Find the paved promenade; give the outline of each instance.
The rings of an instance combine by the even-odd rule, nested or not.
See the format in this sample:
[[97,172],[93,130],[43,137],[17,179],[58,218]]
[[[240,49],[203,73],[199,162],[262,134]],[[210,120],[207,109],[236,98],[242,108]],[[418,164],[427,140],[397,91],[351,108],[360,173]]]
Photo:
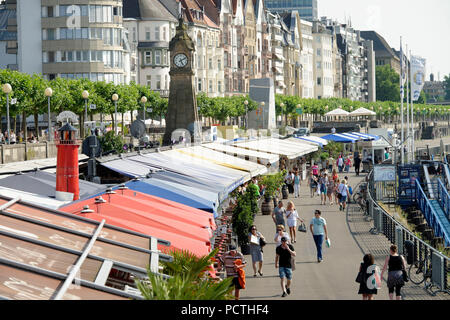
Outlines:
[[[264,254],[263,277],[253,277],[253,269],[251,265],[251,256],[245,256],[248,263],[246,268],[247,282],[246,289],[241,291],[241,300],[263,299],[324,300],[359,300],[363,297],[357,294],[359,286],[355,281],[364,253],[370,252],[375,255],[376,263],[382,268],[390,244],[383,234],[375,235],[370,234],[371,223],[366,221],[361,213],[351,208],[346,212],[339,211],[339,205],[321,205],[319,196],[311,197],[305,180],[301,186],[301,196],[295,200],[291,194],[289,199],[283,201],[285,206],[289,200],[293,201],[301,218],[305,220],[309,231],[305,234],[297,232],[297,243],[293,244],[297,254],[296,261],[296,269],[293,273],[293,280],[291,286],[291,294],[284,298],[280,297],[282,293],[278,271],[275,267],[275,243],[273,239],[275,235],[275,225],[270,215],[266,216],[258,214],[255,220],[256,227],[266,238],[268,243],[264,248]],[[331,247],[326,248],[324,243],[324,261],[317,264],[316,251],[312,235],[309,229],[309,223],[312,218],[315,209],[320,209],[327,223]],[[433,298],[420,287],[409,283],[404,287],[405,299],[449,299],[448,294]],[[378,300],[385,300],[389,299],[385,278],[381,287],[374,299]],[[351,186],[355,186],[365,176],[356,177],[353,171],[348,174]],[[338,177],[343,178],[344,173]]]

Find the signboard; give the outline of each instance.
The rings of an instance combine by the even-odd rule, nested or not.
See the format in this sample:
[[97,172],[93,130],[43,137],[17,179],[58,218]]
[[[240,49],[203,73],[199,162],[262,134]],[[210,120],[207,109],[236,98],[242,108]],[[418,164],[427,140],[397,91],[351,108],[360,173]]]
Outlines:
[[302,113],[302,109],[301,108],[297,108],[296,111],[297,114],[301,115]]
[[96,109],[96,105],[95,104],[91,104],[90,107],[91,110]]
[[398,204],[404,205],[408,205],[412,204],[415,200],[415,181],[419,178],[421,167],[420,165],[404,165],[398,167]]
[[395,181],[395,166],[393,165],[382,165],[384,166],[375,165],[374,168],[374,180],[375,182],[384,181]]

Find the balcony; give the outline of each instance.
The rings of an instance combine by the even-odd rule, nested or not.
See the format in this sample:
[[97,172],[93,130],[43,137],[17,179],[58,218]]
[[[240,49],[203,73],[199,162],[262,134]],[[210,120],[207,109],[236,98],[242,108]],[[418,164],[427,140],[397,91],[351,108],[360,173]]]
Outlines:
[[243,49],[243,53],[246,57],[247,55],[248,57],[249,51],[248,47],[244,47]]

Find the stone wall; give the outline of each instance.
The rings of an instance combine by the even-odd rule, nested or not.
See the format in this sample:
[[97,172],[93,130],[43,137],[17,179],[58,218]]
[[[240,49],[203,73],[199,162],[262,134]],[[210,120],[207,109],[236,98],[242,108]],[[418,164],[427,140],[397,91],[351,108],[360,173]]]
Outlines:
[[[10,145],[2,144],[0,149],[1,159],[1,164],[38,159],[53,158],[57,157],[57,149],[55,143],[44,142],[39,143],[24,143],[14,144]],[[79,148],[79,153],[81,153],[81,148]]]

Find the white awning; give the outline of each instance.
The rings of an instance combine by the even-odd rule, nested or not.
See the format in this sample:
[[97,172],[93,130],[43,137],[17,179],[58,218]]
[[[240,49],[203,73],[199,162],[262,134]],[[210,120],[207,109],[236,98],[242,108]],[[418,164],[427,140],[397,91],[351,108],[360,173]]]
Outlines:
[[294,159],[300,156],[302,156],[318,150],[318,147],[310,144],[299,142],[295,142],[279,139],[270,138],[266,139],[255,140],[251,141],[237,142],[236,141],[235,146],[242,148],[276,154],[285,156],[289,159]]
[[243,158],[249,161],[260,163],[264,165],[277,163],[279,160],[279,155],[276,155],[258,151],[245,149],[234,146],[217,143],[209,143],[201,145],[206,148],[212,149],[218,151],[224,152],[229,155],[232,155],[236,157]]
[[340,108],[337,108],[325,114],[325,116],[348,116],[349,114],[350,113]]

